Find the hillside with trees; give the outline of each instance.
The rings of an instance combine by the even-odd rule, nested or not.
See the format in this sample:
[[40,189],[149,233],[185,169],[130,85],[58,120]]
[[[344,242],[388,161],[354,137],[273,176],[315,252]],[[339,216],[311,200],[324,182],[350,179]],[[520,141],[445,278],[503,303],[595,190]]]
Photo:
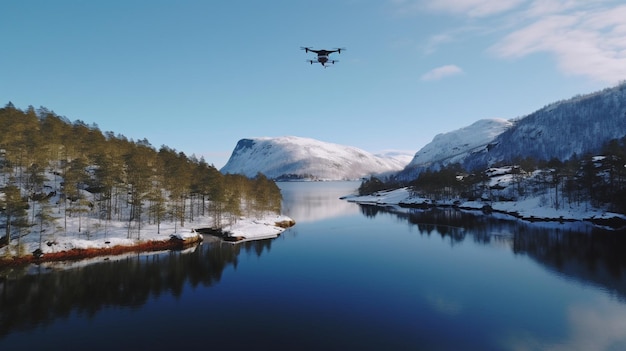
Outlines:
[[0,110],[0,248],[9,245],[19,247],[22,236],[38,233],[42,240],[51,240],[59,234],[67,235],[67,218],[92,220],[79,222],[78,234],[95,230],[87,225],[105,227],[113,222],[124,223],[128,230],[128,238],[141,238],[143,225],[150,224],[159,227],[161,223],[174,223],[178,229],[184,227],[198,218],[211,218],[213,228],[219,228],[235,221],[242,215],[249,216],[280,212],[282,197],[276,184],[261,174],[251,179],[240,175],[224,175],[202,158],[186,155],[164,145],[157,150],[146,139],[134,141],[114,132],[101,132],[96,125],[89,125],[79,120],[73,122],[45,108],[20,110],[9,103]]
[[[556,210],[551,213],[563,213],[573,210],[591,211],[596,210],[626,215],[626,137],[611,140],[602,147],[598,155],[585,155],[581,157],[573,157],[565,161],[554,159],[547,161],[538,160],[531,157],[516,160],[511,164],[502,163],[486,169],[470,172],[458,163],[451,164],[437,171],[426,170],[407,182],[392,178],[388,179],[370,178],[362,181],[358,194],[366,199],[379,196],[395,189],[407,189],[410,195],[408,199],[401,200],[401,204],[420,207],[459,205],[470,203],[490,210],[495,203],[504,208],[510,207],[504,203],[518,203],[520,211],[533,198],[540,208]],[[625,224],[620,220],[615,226],[621,227]]]
[[517,208],[528,206],[531,202],[539,208],[554,210],[551,215],[577,212],[581,217],[586,209],[626,215],[626,81],[614,87],[550,104],[524,117],[512,120],[508,124],[482,120],[470,126],[436,136],[432,142],[417,152],[412,162],[401,172],[386,177],[365,179],[359,189],[359,194],[380,196],[381,192],[407,188],[413,199],[403,200],[405,205],[415,205],[412,201],[428,200],[428,205],[443,203],[447,205],[473,202],[471,206],[490,208],[496,201],[501,209],[515,202]]
[[612,140],[618,140],[626,136],[626,81],[615,86],[591,93],[552,103],[528,115],[509,120],[495,119],[483,119],[465,127],[435,136],[432,141],[419,150],[405,169],[394,176],[403,181],[414,179],[423,171],[437,171],[451,164],[460,163],[466,171],[474,172],[499,164],[512,164],[521,158],[528,158],[544,163],[554,159],[562,160],[579,159],[589,154],[601,155],[603,146]]
[[603,152],[603,147],[610,141],[615,139],[619,140],[626,135],[626,82],[622,82],[615,87],[607,88],[597,92],[577,96],[567,100],[556,102],[526,116],[513,121],[513,126],[499,135],[481,152],[474,153],[462,162],[464,168],[472,170],[503,162],[510,164],[518,158],[530,158],[540,161],[547,162],[553,159],[566,160],[580,158],[587,154],[599,154]]

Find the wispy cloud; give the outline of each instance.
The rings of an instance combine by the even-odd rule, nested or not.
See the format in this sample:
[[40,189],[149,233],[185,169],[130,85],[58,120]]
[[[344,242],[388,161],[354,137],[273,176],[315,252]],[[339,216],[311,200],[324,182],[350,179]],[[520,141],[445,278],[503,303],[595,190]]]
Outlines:
[[484,17],[502,13],[513,9],[528,0],[430,0],[424,2],[426,9],[433,11],[465,15],[471,17]]
[[539,53],[546,53],[553,58],[557,68],[565,75],[583,76],[593,80],[614,84],[626,78],[626,5],[622,0],[390,0],[399,11],[415,13],[438,13],[451,15],[466,20],[454,28],[445,29],[443,33],[432,36],[424,46],[425,53],[432,53],[443,44],[448,45],[467,40],[474,36],[494,38],[492,44],[485,48],[489,53],[500,59],[518,59]]
[[422,11],[445,13],[449,13],[454,14],[473,17],[483,17],[501,13],[512,9],[529,0],[390,0],[398,12],[407,14]]
[[596,303],[592,307],[585,305],[572,305],[567,308],[567,327],[562,339],[557,340],[540,338],[527,332],[515,332],[501,336],[502,349],[513,350],[533,350],[538,349],[552,351],[576,351],[622,349],[626,346],[626,337],[624,333],[626,329],[626,319],[624,315],[625,309],[616,303],[602,302]]
[[427,54],[430,54],[436,51],[436,48],[443,44],[451,42],[453,40],[453,36],[449,34],[445,33],[441,33],[443,34],[438,34],[431,37],[430,38],[424,48],[424,52]]
[[455,75],[462,74],[463,70],[459,67],[455,65],[446,65],[431,70],[423,75],[420,80],[427,81],[433,81],[440,80],[447,77]]
[[[555,11],[554,7],[544,7],[549,13],[511,32],[492,46],[490,51],[503,58],[518,58],[541,52],[552,54],[555,59],[560,70],[565,74],[586,76],[595,80],[613,83],[626,79],[626,14],[626,5],[611,7],[600,7],[585,9],[580,6],[569,6],[565,11]],[[540,6],[535,6],[530,9],[536,14]]]

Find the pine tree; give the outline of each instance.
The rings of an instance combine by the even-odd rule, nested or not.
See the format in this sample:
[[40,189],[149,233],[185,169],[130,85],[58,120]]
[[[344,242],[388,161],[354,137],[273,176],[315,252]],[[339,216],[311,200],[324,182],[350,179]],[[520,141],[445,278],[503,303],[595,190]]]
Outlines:
[[28,203],[26,199],[22,197],[19,188],[14,185],[9,185],[0,189],[0,209],[5,221],[5,243],[10,245],[12,238],[12,233],[17,231],[18,247],[18,253],[19,251],[21,230],[28,226],[27,213]]

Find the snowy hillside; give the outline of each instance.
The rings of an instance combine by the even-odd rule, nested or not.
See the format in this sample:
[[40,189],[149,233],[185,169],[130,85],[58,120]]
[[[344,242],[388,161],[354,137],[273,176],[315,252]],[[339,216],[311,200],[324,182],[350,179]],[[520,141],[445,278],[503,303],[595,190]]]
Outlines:
[[438,170],[444,166],[458,162],[467,170],[483,169],[499,163],[511,164],[520,159],[529,158],[545,161],[555,158],[564,161],[573,157],[597,153],[608,141],[626,136],[626,82],[615,87],[551,104],[533,113],[513,121],[508,121],[501,119],[484,119],[464,128],[435,136],[434,140],[417,152],[408,166],[396,176],[400,179],[407,180],[413,179],[425,170]]
[[407,159],[396,153],[390,155],[378,156],[353,147],[319,141],[314,139],[290,136],[284,137],[263,137],[239,140],[227,164],[221,169],[221,173],[242,174],[249,177],[253,177],[260,172],[269,178],[276,179],[348,180],[357,179],[374,174],[389,172],[396,172],[406,167]]
[[438,170],[442,167],[454,163],[462,163],[462,161],[473,153],[485,150],[496,137],[512,126],[512,122],[502,119],[484,119],[476,122],[469,126],[451,132],[439,134],[434,137],[432,141],[417,152],[412,160],[400,174],[401,179],[407,177],[412,178],[416,177],[420,172],[427,169],[434,170]]
[[405,166],[409,164],[413,158],[415,153],[414,151],[392,150],[386,150],[374,155],[386,159],[390,159],[398,161],[401,164],[405,165]]
[[478,169],[490,166],[497,163],[511,163],[520,158],[530,157],[534,159],[546,161],[555,158],[561,160],[567,160],[575,156],[581,157],[586,154],[593,154],[599,152],[603,145],[613,139],[619,139],[626,136],[626,82],[620,85],[590,94],[578,96],[571,99],[554,103],[516,121],[512,127],[496,137],[489,149],[482,152],[471,155],[464,160],[464,166],[468,169]]

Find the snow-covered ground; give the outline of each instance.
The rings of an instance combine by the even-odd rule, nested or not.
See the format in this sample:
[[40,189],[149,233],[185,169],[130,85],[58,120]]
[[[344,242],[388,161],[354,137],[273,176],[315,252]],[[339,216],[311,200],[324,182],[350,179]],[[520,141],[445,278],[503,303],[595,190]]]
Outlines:
[[[62,194],[62,178],[50,170],[46,174],[42,192],[49,195],[46,201],[33,201],[29,199],[26,214],[29,225],[22,227],[18,237],[17,230],[13,228],[9,245],[4,241],[5,230],[0,231],[0,261],[9,262],[15,258],[21,258],[37,256],[60,256],[84,257],[98,255],[94,250],[101,250],[102,254],[127,251],[131,248],[138,250],[153,250],[166,247],[171,239],[188,244],[200,241],[205,237],[195,229],[213,228],[215,221],[213,217],[196,215],[193,221],[186,220],[183,226],[168,219],[163,221],[160,225],[148,224],[145,218],[139,227],[137,221],[119,220],[98,220],[97,206],[75,206],[74,211],[69,211],[71,204],[64,206],[62,201],[67,201]],[[222,228],[223,232],[242,238],[242,241],[276,237],[285,230],[285,226],[291,225],[295,223],[291,218],[273,213],[256,214],[253,218],[241,217],[229,223],[221,221],[228,226]],[[120,206],[119,212],[113,216],[124,220],[130,218],[130,206]],[[91,204],[96,204],[96,195],[84,190],[80,190],[81,198]],[[9,177],[0,177],[0,188],[6,186]],[[47,219],[41,223],[38,216],[45,212]],[[29,193],[26,189],[19,189],[25,199]],[[76,250],[91,250],[87,252],[76,252]],[[0,200],[4,197],[4,193],[0,192]],[[71,255],[62,255],[71,251]]]
[[[607,211],[601,208],[594,207],[588,202],[571,203],[565,202],[561,199],[559,205],[555,205],[556,196],[553,189],[549,189],[545,192],[535,195],[531,195],[511,201],[470,201],[460,198],[453,198],[435,201],[431,199],[413,195],[409,187],[376,192],[370,195],[361,196],[355,195],[349,195],[342,198],[348,201],[363,204],[383,206],[407,207],[430,206],[453,206],[468,210],[483,210],[487,205],[491,211],[506,213],[523,220],[533,221],[537,220],[570,221],[592,221],[616,219],[626,222],[626,215]],[[490,169],[490,176],[489,187],[498,186],[502,190],[493,190],[494,193],[499,191],[506,192],[508,187],[512,186],[513,178],[508,167]]]
[[409,188],[401,188],[393,190],[377,192],[371,195],[360,196],[356,195],[349,195],[343,198],[348,201],[363,204],[367,204],[384,206],[401,205],[436,205],[447,206],[454,205],[460,208],[469,209],[482,210],[485,205],[489,205],[493,210],[513,214],[517,214],[517,217],[530,219],[531,218],[552,220],[579,220],[602,219],[621,218],[626,220],[626,216],[591,207],[588,203],[565,205],[558,209],[545,204],[545,197],[532,197],[519,201],[464,201],[457,199],[444,200],[435,202],[430,199],[411,195]]
[[[99,222],[93,219],[72,217],[67,219],[67,231],[60,231],[55,234],[45,234],[39,235],[34,227],[32,232],[21,237],[19,249],[17,245],[17,238],[13,237],[11,241],[11,245],[0,248],[0,258],[21,255],[31,255],[35,250],[40,249],[43,254],[56,253],[78,249],[107,249],[117,246],[134,246],[144,243],[163,241],[168,241],[173,237],[186,241],[196,241],[202,238],[202,234],[196,232],[195,229],[211,227],[213,222],[212,217],[200,217],[189,223],[182,228],[171,223],[162,223],[158,229],[156,225],[143,225],[141,229],[134,227],[128,228],[128,222]],[[243,237],[242,241],[256,240],[276,237],[286,229],[279,227],[277,223],[294,221],[290,218],[282,215],[268,214],[259,218],[251,218],[241,217],[234,223],[223,228],[223,232],[229,232],[233,236]],[[57,220],[57,225],[62,225],[63,218]],[[80,225],[81,232],[77,231]]]
[[222,230],[227,233],[232,237],[237,237],[241,239],[232,243],[239,243],[245,241],[274,238],[281,234],[286,228],[276,225],[279,223],[293,222],[292,218],[282,215],[269,215],[262,218],[241,218],[234,224],[224,227]]

